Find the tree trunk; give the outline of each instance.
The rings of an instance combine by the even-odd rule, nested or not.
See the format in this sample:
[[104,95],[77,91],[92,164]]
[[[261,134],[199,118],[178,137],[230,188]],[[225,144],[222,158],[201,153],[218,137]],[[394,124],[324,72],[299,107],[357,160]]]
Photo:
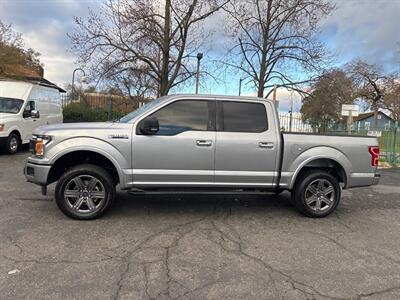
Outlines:
[[374,130],[377,130],[378,128],[378,103],[376,99],[373,104],[374,116]]
[[258,97],[263,98],[264,96],[264,90],[266,71],[266,54],[267,56],[266,49],[266,44],[264,41],[263,47],[261,60],[259,76],[258,81]]
[[159,95],[162,96],[167,95],[169,91],[169,59],[170,33],[171,17],[170,12],[171,4],[171,0],[165,0],[165,13],[164,18],[165,16],[164,29],[163,37],[162,56],[162,64],[161,69],[159,91]]

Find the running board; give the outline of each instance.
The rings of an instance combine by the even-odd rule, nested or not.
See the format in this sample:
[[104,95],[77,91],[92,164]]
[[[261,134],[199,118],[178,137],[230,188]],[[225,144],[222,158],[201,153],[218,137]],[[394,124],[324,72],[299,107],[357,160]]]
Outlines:
[[127,192],[132,195],[276,195],[277,192],[274,190],[265,191],[253,190],[186,190],[181,190],[177,189],[171,190],[169,189],[163,190],[164,189],[150,190],[132,189]]

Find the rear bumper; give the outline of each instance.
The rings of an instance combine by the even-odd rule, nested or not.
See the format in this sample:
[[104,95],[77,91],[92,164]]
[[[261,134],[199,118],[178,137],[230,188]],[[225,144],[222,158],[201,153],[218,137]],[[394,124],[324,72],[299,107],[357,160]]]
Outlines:
[[378,184],[380,180],[381,174],[376,173],[374,177],[372,185],[377,185]]
[[380,178],[380,174],[376,173],[352,173],[348,179],[346,188],[360,187],[365,186],[377,185],[379,182]]
[[24,168],[24,174],[28,182],[30,182],[38,185],[45,186],[47,185],[48,174],[49,174],[51,167],[50,165],[42,165],[29,162],[29,159],[28,159]]

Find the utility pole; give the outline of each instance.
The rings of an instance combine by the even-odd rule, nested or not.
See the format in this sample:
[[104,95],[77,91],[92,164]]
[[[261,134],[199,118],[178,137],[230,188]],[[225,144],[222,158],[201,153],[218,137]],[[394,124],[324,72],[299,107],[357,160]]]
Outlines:
[[202,53],[198,53],[197,56],[197,65],[196,82],[196,90],[195,92],[197,96],[198,93],[199,82],[200,66],[200,62],[203,57],[203,54]]
[[353,119],[352,110],[349,110],[349,116],[347,118],[347,133],[350,134],[351,134],[351,129],[353,121]]

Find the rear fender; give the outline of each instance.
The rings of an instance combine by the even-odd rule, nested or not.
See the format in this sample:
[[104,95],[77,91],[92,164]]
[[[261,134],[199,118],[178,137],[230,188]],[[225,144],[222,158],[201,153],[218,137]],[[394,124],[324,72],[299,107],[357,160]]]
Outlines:
[[330,147],[322,146],[311,148],[303,152],[294,160],[286,172],[282,172],[282,187],[287,187],[288,189],[292,189],[297,178],[302,169],[313,162],[319,159],[328,159],[333,161],[340,165],[343,169],[345,173],[346,178],[346,182],[349,182],[349,177],[352,171],[352,165],[348,158],[343,153],[336,149]]

